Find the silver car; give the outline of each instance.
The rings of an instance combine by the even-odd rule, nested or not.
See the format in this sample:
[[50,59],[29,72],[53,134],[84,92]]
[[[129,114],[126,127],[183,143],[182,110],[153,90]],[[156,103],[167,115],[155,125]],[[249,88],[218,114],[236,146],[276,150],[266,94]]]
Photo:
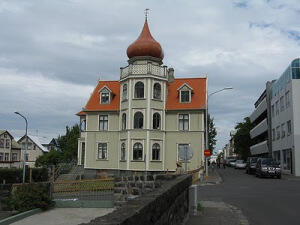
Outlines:
[[235,169],[245,169],[246,167],[246,162],[243,160],[237,160],[235,164]]

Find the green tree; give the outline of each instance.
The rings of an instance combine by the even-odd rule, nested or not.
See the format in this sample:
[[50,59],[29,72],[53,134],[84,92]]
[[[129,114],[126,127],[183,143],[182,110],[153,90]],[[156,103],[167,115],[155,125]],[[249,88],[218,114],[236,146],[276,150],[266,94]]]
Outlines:
[[250,136],[250,131],[253,127],[253,125],[250,121],[249,117],[245,117],[243,122],[238,122],[235,128],[236,130],[236,134],[233,136],[234,140],[234,152],[243,159],[245,160],[251,155],[250,150],[250,146],[253,145],[253,142]]
[[214,118],[212,118],[211,119],[210,114],[208,114],[208,129],[209,127],[208,136],[208,146],[212,153],[215,148],[216,142],[216,137],[217,133],[214,122]]
[[78,141],[79,136],[80,132],[79,126],[80,125],[76,124],[75,125],[71,127],[71,128],[67,126],[66,129],[66,134],[58,137],[58,141],[60,149],[61,150],[53,150],[37,158],[35,164],[38,167],[52,165],[57,165],[58,163],[65,162],[69,162],[75,159],[77,159]]

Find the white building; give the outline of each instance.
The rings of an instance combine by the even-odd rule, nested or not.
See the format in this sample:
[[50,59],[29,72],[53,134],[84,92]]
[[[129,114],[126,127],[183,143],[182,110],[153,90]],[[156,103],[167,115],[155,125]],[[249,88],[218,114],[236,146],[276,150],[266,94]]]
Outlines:
[[272,86],[271,106],[272,130],[272,148],[273,158],[281,162],[281,167],[284,172],[293,174],[300,177],[300,100],[300,60],[299,58],[292,61],[292,62],[281,76]]

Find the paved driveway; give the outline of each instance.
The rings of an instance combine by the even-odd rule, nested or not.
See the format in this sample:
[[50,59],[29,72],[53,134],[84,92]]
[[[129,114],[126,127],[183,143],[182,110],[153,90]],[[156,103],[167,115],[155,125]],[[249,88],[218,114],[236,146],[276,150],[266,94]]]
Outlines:
[[86,223],[95,218],[103,216],[113,211],[115,209],[109,208],[110,209],[96,208],[54,208],[54,209],[39,213],[31,216],[11,224],[14,225],[76,225],[82,223]]
[[[213,201],[222,201],[237,207],[241,209],[243,213],[248,219],[251,225],[284,225],[282,224],[296,225],[300,225],[300,180],[271,179],[269,178],[263,179],[257,178],[253,175],[247,175],[244,170],[235,170],[232,168],[219,169],[217,170],[223,179],[223,183],[218,185],[200,186],[198,190],[200,200]],[[225,220],[223,224],[227,224]]]

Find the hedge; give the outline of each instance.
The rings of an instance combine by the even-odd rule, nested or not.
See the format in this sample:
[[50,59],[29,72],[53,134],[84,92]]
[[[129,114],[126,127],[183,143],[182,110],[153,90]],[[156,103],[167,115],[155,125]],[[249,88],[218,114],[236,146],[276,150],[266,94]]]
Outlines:
[[47,209],[53,205],[54,203],[51,199],[49,193],[49,183],[31,183],[29,184],[21,184],[15,188],[13,190],[10,196],[6,199],[6,203],[9,209],[12,210],[16,210],[22,212],[37,208],[46,209]]
[[[23,169],[9,168],[0,168],[0,183],[1,185],[4,181],[5,179],[5,183],[20,183],[22,182],[23,174]],[[32,168],[32,180],[33,182],[37,182],[48,181],[48,169],[46,168]],[[28,182],[29,182],[29,168],[26,168],[26,174],[25,181]]]

